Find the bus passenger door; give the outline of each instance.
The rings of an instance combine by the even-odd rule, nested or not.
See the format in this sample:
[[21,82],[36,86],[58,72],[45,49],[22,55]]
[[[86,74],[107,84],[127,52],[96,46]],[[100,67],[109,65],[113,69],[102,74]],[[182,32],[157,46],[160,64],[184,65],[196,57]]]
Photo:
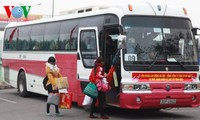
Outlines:
[[77,55],[78,59],[77,68],[77,76],[79,80],[84,81],[88,81],[89,76],[92,68],[93,68],[94,64],[94,62],[97,56],[99,56],[99,51],[98,42],[98,32],[97,27],[86,27],[82,28],[79,28],[78,35],[78,51]]

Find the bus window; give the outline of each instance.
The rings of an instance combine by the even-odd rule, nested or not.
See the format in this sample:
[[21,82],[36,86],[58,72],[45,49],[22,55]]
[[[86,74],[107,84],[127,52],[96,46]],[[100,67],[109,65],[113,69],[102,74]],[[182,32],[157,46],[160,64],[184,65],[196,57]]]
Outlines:
[[44,44],[43,41],[44,35],[43,37],[44,34],[45,24],[40,24],[36,25],[33,25],[32,29],[31,30],[31,39],[33,43],[39,42],[39,48],[37,49],[44,50],[44,47],[41,46],[45,46],[45,42]]
[[30,38],[31,26],[25,26],[23,27],[19,27],[19,31],[18,35],[19,33],[19,38],[17,44],[17,50],[30,50],[30,47],[31,43]]
[[94,64],[94,60],[96,59],[97,55],[96,37],[95,32],[94,30],[82,30],[80,34],[81,38],[80,36],[80,49],[83,61],[84,66],[87,67],[92,67]]
[[59,30],[60,28],[60,22],[57,22],[53,23],[47,23],[45,28],[44,41],[46,44],[47,42],[47,48],[46,46],[42,46],[45,47],[45,50],[50,50],[48,49],[53,50],[57,50],[59,49],[58,46]]
[[68,20],[70,21],[65,21],[61,22],[60,32],[59,41],[60,41],[59,48],[62,50],[66,50],[68,51],[73,50],[73,51],[77,50],[77,32],[78,24],[78,20]]
[[17,28],[11,28],[7,29],[5,38],[4,39],[4,50],[9,51],[11,51],[16,50],[17,36]]

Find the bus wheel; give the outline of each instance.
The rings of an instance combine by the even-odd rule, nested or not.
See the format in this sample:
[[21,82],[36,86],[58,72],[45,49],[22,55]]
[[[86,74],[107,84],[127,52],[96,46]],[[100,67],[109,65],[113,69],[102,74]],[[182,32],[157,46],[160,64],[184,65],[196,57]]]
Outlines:
[[18,85],[17,89],[18,87],[18,92],[20,96],[25,97],[29,96],[28,95],[26,83],[26,79],[25,74],[24,72],[20,72],[18,78]]

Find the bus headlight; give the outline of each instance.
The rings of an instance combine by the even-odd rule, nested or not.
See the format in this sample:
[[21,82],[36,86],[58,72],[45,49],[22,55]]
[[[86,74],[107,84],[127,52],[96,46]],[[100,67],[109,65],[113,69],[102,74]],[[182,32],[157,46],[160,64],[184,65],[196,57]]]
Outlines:
[[150,90],[150,88],[149,84],[123,84],[123,85],[122,89],[126,91],[143,91]]
[[184,87],[184,90],[196,90],[200,89],[200,85],[198,84],[188,84],[186,83]]

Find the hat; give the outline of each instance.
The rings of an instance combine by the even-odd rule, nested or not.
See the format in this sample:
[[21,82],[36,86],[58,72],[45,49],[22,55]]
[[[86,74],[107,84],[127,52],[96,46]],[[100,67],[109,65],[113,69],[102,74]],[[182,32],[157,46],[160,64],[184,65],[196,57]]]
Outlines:
[[48,63],[56,62],[56,60],[52,55],[50,58],[49,56]]

